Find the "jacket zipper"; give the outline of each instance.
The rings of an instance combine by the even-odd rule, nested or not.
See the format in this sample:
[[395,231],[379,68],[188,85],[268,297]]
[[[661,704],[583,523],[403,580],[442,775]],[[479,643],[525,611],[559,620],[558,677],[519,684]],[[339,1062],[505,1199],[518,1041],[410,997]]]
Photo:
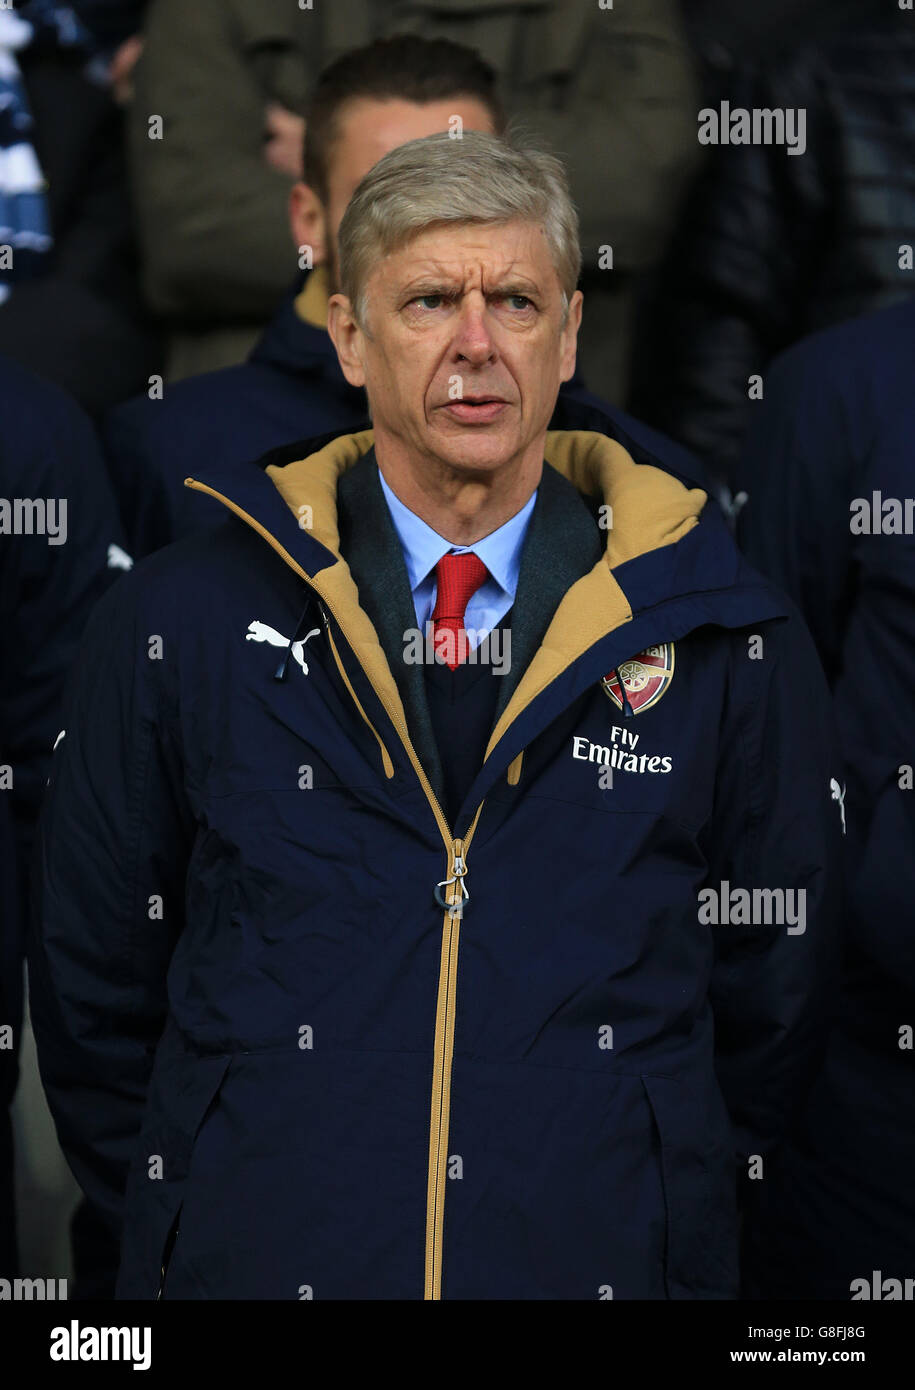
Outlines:
[[[468,899],[466,855],[484,804],[479,804],[465,838],[455,838],[409,739],[408,729],[388,711],[388,715],[397,730],[418,774],[448,850],[446,878],[435,885],[435,898],[444,909],[434,1037],[426,1216],[424,1300],[441,1300],[445,1193],[450,1125],[450,1099],[456,1008],[456,988],[460,929],[464,902]],[[332,637],[330,626],[322,606],[322,613],[332,651],[339,671],[360,712],[377,739],[389,764],[390,758],[380,737],[366,714],[347,677]]]
[[162,1299],[167,1272],[171,1262],[180,1227],[180,1209],[179,1209],[166,1240],[160,1267],[160,1279],[155,1301],[159,1301]]
[[[424,1300],[441,1300],[445,1189],[450,1118],[450,1097],[456,1007],[455,1003],[460,925],[464,902],[470,897],[464,881],[467,873],[466,858],[484,803],[480,802],[464,839],[455,838],[410,740],[406,724],[390,709],[376,690],[415,770],[434,816],[447,851],[446,878],[435,885],[434,896],[444,908],[434,1043],[426,1217]],[[346,674],[331,634],[324,604],[346,638],[339,617],[304,570],[267,529],[225,495],[189,477],[187,486],[215,497],[259,533],[317,595],[329,641],[338,670],[361,715],[380,745],[386,776],[393,777],[393,763],[381,737],[369,719]],[[367,679],[372,683],[351,642],[349,646]]]
[[[445,1197],[450,1126],[450,1099],[456,1007],[456,988],[460,929],[464,902],[469,896],[464,880],[466,876],[466,851],[479,815],[479,808],[466,840],[454,839],[449,857],[448,877],[435,888],[444,890],[445,913],[443,921],[433,1060],[426,1223],[424,1300],[441,1300]],[[444,900],[437,890],[436,896],[440,903]]]

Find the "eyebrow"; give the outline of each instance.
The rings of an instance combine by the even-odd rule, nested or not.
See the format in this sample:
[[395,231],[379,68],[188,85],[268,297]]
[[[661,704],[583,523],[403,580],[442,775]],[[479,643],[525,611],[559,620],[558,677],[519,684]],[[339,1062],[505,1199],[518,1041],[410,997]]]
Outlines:
[[[454,296],[461,292],[462,284],[450,276],[434,273],[424,276],[419,276],[409,282],[396,292],[397,299],[407,296],[411,298],[437,294],[445,296]],[[498,280],[487,288],[486,294],[523,295],[527,297],[540,296],[543,292],[540,286],[526,277],[513,273],[508,275],[502,280]]]

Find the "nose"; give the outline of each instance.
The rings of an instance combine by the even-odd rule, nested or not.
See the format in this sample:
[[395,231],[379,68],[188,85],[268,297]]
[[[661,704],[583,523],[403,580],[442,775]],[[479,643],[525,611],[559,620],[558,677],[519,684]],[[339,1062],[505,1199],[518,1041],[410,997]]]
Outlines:
[[462,301],[456,325],[453,346],[456,361],[464,361],[473,366],[481,366],[496,358],[497,352],[488,321],[488,309],[484,296],[473,293],[466,296]]

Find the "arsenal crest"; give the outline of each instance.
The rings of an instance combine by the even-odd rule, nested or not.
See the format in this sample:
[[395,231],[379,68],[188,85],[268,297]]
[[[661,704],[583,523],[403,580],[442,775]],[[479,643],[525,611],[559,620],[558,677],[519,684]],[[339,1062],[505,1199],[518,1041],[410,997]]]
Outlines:
[[[668,688],[672,680],[675,662],[674,643],[669,642],[660,645],[648,647],[634,657],[623,662],[615,669],[602,678],[602,686],[605,692],[620,710],[624,710],[624,698],[634,714],[642,712],[657,702]],[[620,689],[620,678],[623,685],[623,693]]]

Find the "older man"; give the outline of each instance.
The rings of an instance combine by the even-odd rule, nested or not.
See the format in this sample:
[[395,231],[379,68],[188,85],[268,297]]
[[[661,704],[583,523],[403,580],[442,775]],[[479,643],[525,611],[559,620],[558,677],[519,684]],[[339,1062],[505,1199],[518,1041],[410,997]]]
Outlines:
[[[144,394],[113,409],[105,420],[104,443],[132,553],[138,558],[214,523],[214,508],[183,484],[203,456],[211,464],[248,464],[271,449],[293,441],[363,428],[367,419],[365,392],[346,383],[327,330],[328,297],[339,285],[337,234],[346,207],[360,180],[383,155],[400,144],[439,131],[462,129],[502,133],[506,124],[494,71],[478,54],[458,44],[403,34],[346,52],[319,75],[307,107],[306,180],[295,183],[289,196],[290,256],[293,248],[310,247],[315,266],[302,285],[283,302],[246,362],[170,383],[161,398]],[[684,466],[701,483],[698,464],[671,442],[587,392],[579,378],[564,385],[557,403],[556,427],[593,427],[596,413],[606,414],[635,440]]]
[[[448,41],[401,35],[345,54],[318,76],[307,110],[306,181],[298,180],[289,192],[289,236],[285,261],[291,282],[300,248],[308,248],[315,267],[283,301],[246,362],[169,383],[161,397],[141,395],[113,409],[105,420],[104,442],[132,552],[137,558],[213,523],[213,509],[182,484],[202,455],[212,464],[248,464],[268,450],[288,442],[361,427],[367,419],[364,393],[347,385],[326,331],[327,299],[337,282],[336,235],[345,207],[361,178],[379,158],[397,145],[448,128],[457,118],[465,128],[501,133],[505,124],[493,70],[473,51]],[[270,264],[259,269],[272,280],[278,268]]]
[[374,427],[245,475],[202,470],[188,482],[234,514],[202,541],[173,546],[142,563],[99,608],[76,680],[44,825],[41,919],[32,957],[39,1057],[64,1145],[81,1182],[123,1237],[119,1295],[146,1298],[731,1298],[737,1294],[737,1184],[763,1166],[818,1050],[821,997],[830,977],[838,816],[821,675],[805,630],[783,598],[744,564],[703,494],[597,432],[546,432],[560,383],[572,373],[581,305],[576,220],[558,163],[468,131],[460,141],[434,135],[387,154],[362,181],[340,227],[341,292],[331,298],[329,326],[347,379],[367,389]]

